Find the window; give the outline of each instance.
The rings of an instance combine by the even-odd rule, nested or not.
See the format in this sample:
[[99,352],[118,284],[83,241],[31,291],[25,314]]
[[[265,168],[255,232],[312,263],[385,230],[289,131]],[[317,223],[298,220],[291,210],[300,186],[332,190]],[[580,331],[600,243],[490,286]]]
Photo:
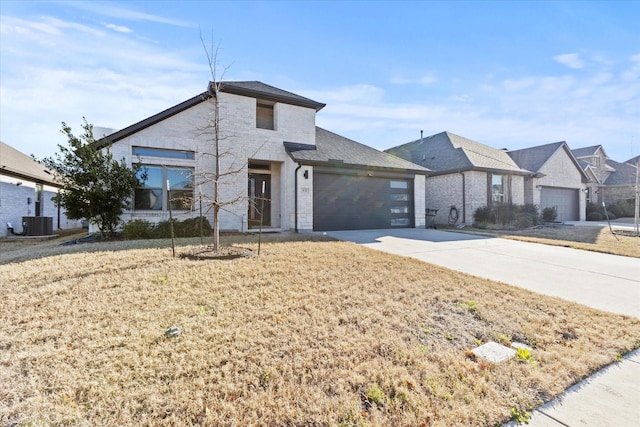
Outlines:
[[166,158],[183,159],[190,160],[194,160],[195,156],[194,152],[190,151],[180,150],[174,150],[153,148],[143,147],[133,147],[132,151],[133,155]]
[[185,168],[161,166],[144,165],[138,174],[138,178],[141,182],[141,186],[136,189],[134,195],[134,210],[169,210],[167,181],[169,180],[171,200],[171,209],[178,210],[187,210],[191,209],[193,196],[193,170],[189,168]]
[[389,180],[390,196],[390,227],[406,227],[410,226],[411,222],[410,214],[412,210],[412,206],[410,192],[411,189],[409,181],[405,180]]
[[492,199],[491,199],[493,203],[503,203],[506,201],[505,196],[505,177],[502,175],[497,175],[493,174],[491,177],[491,189]]
[[274,104],[263,101],[257,101],[256,118],[256,126],[257,128],[273,130],[275,129],[274,114]]

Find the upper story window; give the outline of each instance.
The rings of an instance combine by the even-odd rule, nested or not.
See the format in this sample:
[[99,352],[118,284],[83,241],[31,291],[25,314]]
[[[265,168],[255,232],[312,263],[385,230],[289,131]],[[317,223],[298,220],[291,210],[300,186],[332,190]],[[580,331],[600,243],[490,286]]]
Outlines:
[[193,151],[179,150],[164,149],[143,147],[132,147],[132,153],[133,155],[175,159],[194,160],[195,158],[195,154]]
[[257,128],[273,130],[275,129],[274,110],[274,103],[271,102],[258,100],[257,102],[256,115],[256,126]]

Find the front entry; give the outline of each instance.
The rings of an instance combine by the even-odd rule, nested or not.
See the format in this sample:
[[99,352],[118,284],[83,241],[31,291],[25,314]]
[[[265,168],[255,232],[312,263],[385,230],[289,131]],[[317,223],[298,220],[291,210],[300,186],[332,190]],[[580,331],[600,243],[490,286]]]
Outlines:
[[248,217],[248,229],[259,228],[262,220],[262,227],[267,227],[271,226],[271,174],[250,173],[250,171],[248,185],[249,206]]

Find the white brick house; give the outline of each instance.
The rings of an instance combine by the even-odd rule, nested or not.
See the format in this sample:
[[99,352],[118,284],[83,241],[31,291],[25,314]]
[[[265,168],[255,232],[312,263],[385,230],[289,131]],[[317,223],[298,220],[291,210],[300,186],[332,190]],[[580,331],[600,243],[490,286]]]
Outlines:
[[[218,97],[220,116],[220,171],[236,173],[224,175],[220,183],[221,201],[235,201],[220,212],[220,230],[244,231],[257,227],[261,218],[264,227],[279,230],[323,230],[338,229],[412,227],[424,225],[424,180],[429,170],[316,127],[315,115],[325,104],[258,82],[222,82]],[[105,137],[101,144],[110,149],[115,159],[123,158],[130,164],[139,161],[146,167],[148,178],[135,192],[131,210],[125,213],[123,220],[143,219],[153,222],[169,219],[167,179],[173,196],[184,195],[183,201],[171,203],[174,217],[181,219],[198,216],[200,193],[203,200],[212,199],[214,185],[210,180],[215,168],[212,120],[213,102],[209,90],[173,107]],[[263,215],[253,202],[266,199]],[[212,222],[212,214],[205,204],[204,215]]]
[[[67,219],[64,209],[56,207],[51,198],[60,191],[60,184],[55,181],[51,172],[47,171],[45,167],[28,156],[0,141],[0,226],[0,237],[7,236],[11,234],[7,224],[11,224],[14,232],[20,234],[26,233],[30,235],[52,234],[55,230],[77,228],[82,226],[81,221]],[[31,229],[23,227],[23,220],[27,216]],[[40,227],[43,223],[47,227]]]

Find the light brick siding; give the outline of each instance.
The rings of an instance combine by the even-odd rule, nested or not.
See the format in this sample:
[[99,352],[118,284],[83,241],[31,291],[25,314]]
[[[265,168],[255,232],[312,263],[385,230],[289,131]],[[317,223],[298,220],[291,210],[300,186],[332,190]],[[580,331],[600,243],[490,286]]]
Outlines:
[[[31,181],[0,175],[0,236],[8,236],[7,222],[13,225],[15,232],[22,232],[22,216],[35,216],[36,183]],[[51,199],[57,192],[57,188],[45,185],[43,188],[41,209],[40,216],[49,217],[53,217],[53,230],[64,229],[78,228],[82,225],[80,221],[72,220],[68,220],[63,209],[59,211]],[[15,184],[22,182],[19,186]],[[29,198],[31,201],[30,205],[28,202]]]
[[541,187],[553,187],[579,190],[579,208],[580,220],[585,220],[586,216],[586,196],[584,190],[586,187],[582,180],[583,177],[579,169],[564,150],[557,150],[547,161],[538,172],[544,173],[544,177],[527,179],[527,186],[531,196],[526,198],[527,203],[532,203],[540,208],[541,201]]
[[[315,109],[277,103],[274,109],[275,130],[256,128],[256,99],[227,93],[220,93],[220,159],[222,176],[220,183],[220,200],[224,202],[238,199],[235,203],[227,205],[220,213],[220,230],[242,230],[246,228],[246,216],[248,211],[247,186],[249,161],[269,162],[271,166],[272,207],[271,213],[272,227],[286,229],[295,228],[294,195],[293,180],[296,165],[285,152],[283,142],[287,141],[315,145]],[[198,153],[195,160],[158,159],[149,157],[140,159],[145,164],[160,164],[194,168],[196,189],[200,188],[205,201],[212,201],[214,186],[211,180],[215,167],[212,119],[213,103],[203,102],[191,108],[144,129],[113,144],[112,153],[116,159],[125,158],[127,162],[138,161],[131,155],[133,146],[186,150]],[[168,211],[130,211],[123,216],[124,221],[139,218],[154,222],[168,219]],[[178,220],[199,215],[197,207],[193,212],[180,211],[174,214]],[[303,197],[298,202],[312,217],[312,204],[306,205],[310,200]],[[205,203],[204,213],[213,225],[213,215],[210,203]],[[299,218],[299,224],[309,224],[308,218]],[[299,186],[303,184],[299,178]]]
[[[298,230],[313,230],[313,166],[303,166],[297,171],[298,181]],[[295,213],[293,210],[290,219],[290,228],[295,229]],[[303,178],[306,171],[308,178]],[[297,168],[297,164],[294,164],[295,168]]]
[[[451,206],[455,206],[458,211],[458,223],[466,222],[470,225],[473,221],[473,215],[478,208],[486,206],[488,199],[488,173],[479,171],[468,171],[459,173],[428,177],[426,181],[426,200],[425,205],[427,209],[439,209],[435,220],[437,224],[447,224]],[[512,175],[507,180],[511,182],[509,197],[513,204],[524,204],[524,177]],[[464,197],[465,203],[463,207],[463,180],[464,182]]]

